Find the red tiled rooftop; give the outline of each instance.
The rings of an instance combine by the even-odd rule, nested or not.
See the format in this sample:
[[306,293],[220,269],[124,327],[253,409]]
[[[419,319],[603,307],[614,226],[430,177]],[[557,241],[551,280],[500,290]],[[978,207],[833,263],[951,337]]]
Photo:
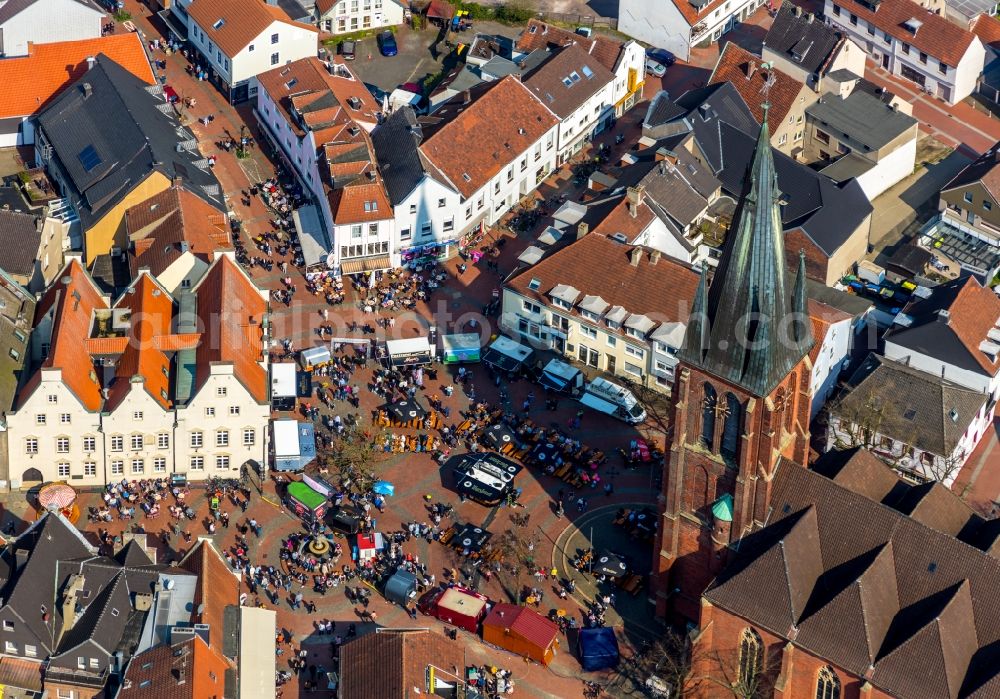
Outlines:
[[[189,15],[204,31],[209,39],[220,48],[225,55],[231,58],[236,55],[272,25],[276,21],[317,32],[316,27],[293,21],[281,7],[266,4],[261,0],[195,0],[186,7]],[[224,20],[220,27],[213,27],[220,20]]]
[[[572,31],[548,24],[538,19],[531,19],[517,40],[516,47],[523,52],[530,52],[535,50],[559,47],[575,44],[581,47],[607,69],[613,72],[623,45],[613,38],[598,34],[588,37],[583,36]],[[724,0],[716,0],[720,3]]]
[[154,76],[139,36],[133,32],[91,39],[43,44],[29,44],[28,56],[3,58],[0,63],[0,118],[21,117],[37,113],[53,99],[88,70],[87,59],[103,54],[146,83],[154,84]]
[[760,67],[763,62],[761,58],[738,46],[733,42],[727,42],[710,77],[709,84],[729,82],[739,93],[759,123],[763,120],[764,87],[769,78],[769,74],[773,74],[774,80],[766,99],[770,105],[768,120],[769,127],[773,133],[783,122],[803,87],[802,83],[777,69],[764,70]]
[[[926,9],[912,0],[880,0],[877,13],[857,2],[850,2],[846,0],[838,0],[833,5],[841,7],[843,12],[855,15],[898,40],[926,53],[934,59],[944,61],[948,66],[955,68],[976,36],[973,32],[969,31]],[[918,19],[922,24],[915,35],[903,27],[903,23],[912,18]]]

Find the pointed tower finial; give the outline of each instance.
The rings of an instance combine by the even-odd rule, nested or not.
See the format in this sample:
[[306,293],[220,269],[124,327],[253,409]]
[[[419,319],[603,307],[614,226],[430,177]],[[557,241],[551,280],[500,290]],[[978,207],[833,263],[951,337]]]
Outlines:
[[788,286],[781,207],[782,195],[779,188],[766,117],[760,128],[752,161],[748,166],[744,191],[727,234],[722,256],[705,300],[696,299],[697,307],[705,310],[689,323],[682,360],[742,387],[754,395],[765,396],[792,370],[813,345],[810,329],[797,332],[791,342],[785,329],[795,306],[805,309],[804,261],[800,261],[800,279],[795,282],[796,301]]

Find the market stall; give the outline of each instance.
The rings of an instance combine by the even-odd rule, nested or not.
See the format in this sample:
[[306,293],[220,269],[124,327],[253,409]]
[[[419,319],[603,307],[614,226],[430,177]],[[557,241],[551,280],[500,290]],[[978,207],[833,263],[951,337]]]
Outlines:
[[473,634],[477,633],[480,622],[487,615],[489,601],[487,597],[471,590],[460,586],[454,586],[446,589],[439,588],[431,594],[424,597],[418,604],[418,610],[427,615],[432,616],[445,623],[453,625],[466,630]]
[[296,364],[289,362],[275,362],[270,364],[271,378],[271,384],[272,408],[277,411],[291,411],[295,409],[297,397],[296,378]]
[[454,363],[475,362],[480,361],[481,352],[480,335],[476,333],[460,333],[462,334],[443,335],[441,339],[442,343],[442,362],[446,364]]
[[434,355],[433,348],[427,336],[386,341],[385,348],[389,364],[393,367],[404,366],[416,366],[430,363]]
[[385,543],[381,533],[375,532],[364,534],[357,534],[353,553],[355,559],[360,566],[376,558],[377,554],[385,547]]
[[496,453],[482,452],[457,455],[448,460],[446,467],[452,469],[456,490],[463,496],[487,506],[493,506],[504,501],[513,488],[514,479],[522,468],[519,464]]
[[417,587],[417,580],[414,574],[402,568],[398,568],[395,572],[386,582],[384,590],[384,594],[387,600],[401,606],[406,607],[416,595]]
[[300,517],[308,521],[322,518],[326,512],[328,503],[327,498],[304,483],[299,481],[293,481],[288,484],[286,492],[288,506]]
[[273,419],[272,426],[274,456],[273,469],[277,471],[301,471],[316,459],[316,444],[314,423],[308,422],[301,422],[294,419]]
[[539,376],[538,381],[546,388],[561,393],[576,394],[582,391],[584,378],[582,372],[571,365],[560,360],[554,359],[547,363]]
[[613,629],[608,627],[581,628],[578,639],[578,654],[583,670],[590,672],[605,669],[615,668],[618,664],[620,658],[618,642]]
[[360,508],[352,504],[345,504],[331,510],[327,517],[327,522],[331,528],[349,535],[354,535],[358,533],[364,520],[364,511]]
[[332,359],[329,347],[321,346],[302,349],[299,353],[299,360],[303,369],[307,371],[311,371],[317,367],[328,364]]
[[533,355],[532,349],[504,336],[498,336],[484,354],[482,358],[483,362],[497,370],[509,373],[519,370]]
[[529,608],[507,603],[497,603],[484,620],[482,627],[483,641],[543,664],[548,665],[556,654],[558,645],[559,627],[553,622]]

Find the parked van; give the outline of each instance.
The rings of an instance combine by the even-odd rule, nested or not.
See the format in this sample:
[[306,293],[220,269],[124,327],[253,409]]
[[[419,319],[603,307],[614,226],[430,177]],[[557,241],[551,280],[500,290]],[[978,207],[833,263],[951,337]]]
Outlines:
[[631,391],[599,376],[588,383],[585,391],[579,401],[587,406],[615,417],[631,424],[640,424],[646,421],[647,413]]

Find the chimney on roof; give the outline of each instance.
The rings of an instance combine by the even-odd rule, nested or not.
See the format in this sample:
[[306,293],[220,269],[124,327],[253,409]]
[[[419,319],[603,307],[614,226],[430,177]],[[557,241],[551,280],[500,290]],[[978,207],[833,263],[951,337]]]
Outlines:
[[96,63],[96,58],[93,56],[88,56],[86,59],[87,65],[87,69],[88,71],[93,68]]
[[92,94],[92,85],[88,82],[84,82],[81,87],[84,97],[85,98],[89,98]]
[[585,222],[579,222],[577,225],[576,239],[579,240],[586,236],[589,232],[589,224]]
[[950,309],[939,309],[937,313],[937,321],[947,324],[950,319]]
[[628,211],[632,217],[636,217],[639,206],[643,203],[644,197],[644,188],[641,186],[637,187],[628,187],[626,194]]
[[793,6],[793,12],[794,16],[799,17],[802,15],[802,8],[796,5],[797,6]]
[[651,249],[649,256],[651,265],[656,265],[661,255],[660,251],[656,249]]
[[471,101],[471,92],[468,88],[462,92],[462,104],[465,105],[469,104]]
[[629,254],[630,258],[630,263],[633,267],[637,267],[642,257],[642,252],[643,252],[641,247],[636,247],[631,250]]
[[807,12],[806,19],[807,23],[812,23],[815,18],[815,14],[813,12],[809,12],[808,14]]
[[752,78],[757,69],[757,65],[755,61],[751,60],[747,62],[745,71],[746,79],[749,80]]

